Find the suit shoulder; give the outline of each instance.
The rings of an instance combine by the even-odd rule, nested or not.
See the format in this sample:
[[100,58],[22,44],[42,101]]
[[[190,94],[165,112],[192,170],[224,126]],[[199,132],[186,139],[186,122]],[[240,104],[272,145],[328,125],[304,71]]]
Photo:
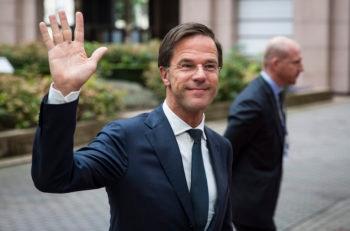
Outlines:
[[119,119],[110,122],[105,126],[108,127],[125,127],[129,129],[131,129],[135,128],[140,129],[140,124],[143,124],[147,117],[148,117],[149,113],[142,113],[135,116],[129,118]]
[[269,86],[267,84],[263,79],[262,77],[257,77],[249,83],[245,89],[242,92],[241,91],[233,102],[235,105],[244,103],[242,104],[248,103],[259,106],[258,105],[264,104],[265,99],[267,98],[266,95]]

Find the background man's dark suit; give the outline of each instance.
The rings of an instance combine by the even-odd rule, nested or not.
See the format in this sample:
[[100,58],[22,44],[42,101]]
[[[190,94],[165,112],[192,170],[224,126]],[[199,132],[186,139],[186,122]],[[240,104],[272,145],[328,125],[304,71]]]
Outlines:
[[[76,120],[76,112],[78,101],[60,105],[50,105],[42,103],[38,127],[33,150],[33,157],[32,176],[37,188],[43,191],[50,192],[65,192],[106,187],[111,208],[111,230],[191,230],[194,219],[190,196],[185,177],[180,153],[176,139],[161,106],[148,114],[143,114],[134,118],[113,122],[106,126],[88,146],[74,153],[73,158],[73,136]],[[232,152],[231,145],[210,129],[205,127],[207,142],[217,187],[217,198],[215,214],[208,230],[232,230],[232,225],[229,197],[229,189],[231,182],[231,174]]]
[[227,129],[225,133],[225,137],[229,138],[233,146],[233,172],[232,195],[233,219],[234,223],[249,225],[253,227],[257,225],[264,227],[273,227],[274,224],[272,219],[275,209],[279,192],[282,173],[282,161],[283,155],[284,135],[279,117],[277,104],[272,89],[260,75],[248,85],[235,100],[230,109]]

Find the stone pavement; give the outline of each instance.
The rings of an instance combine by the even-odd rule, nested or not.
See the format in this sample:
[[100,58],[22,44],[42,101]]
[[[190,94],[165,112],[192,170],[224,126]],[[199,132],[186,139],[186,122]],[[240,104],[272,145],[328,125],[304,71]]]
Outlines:
[[[288,108],[288,124],[291,145],[290,154],[284,161],[284,174],[280,197],[275,219],[279,230],[284,231],[350,231],[350,177],[349,173],[350,161],[350,97],[337,97],[333,102]],[[84,230],[101,231],[108,230],[109,224],[109,208],[107,198],[104,189],[63,194],[52,194],[42,193],[34,188],[30,175],[30,156],[27,155],[23,157],[4,161],[0,161],[0,231],[40,231],[44,230],[55,231],[76,231]],[[222,134],[226,125],[226,120],[209,121],[207,125]]]

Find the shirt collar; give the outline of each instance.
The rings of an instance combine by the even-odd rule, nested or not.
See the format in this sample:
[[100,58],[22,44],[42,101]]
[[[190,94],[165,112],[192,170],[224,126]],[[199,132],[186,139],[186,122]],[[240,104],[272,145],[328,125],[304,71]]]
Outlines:
[[[175,135],[176,136],[180,135],[190,129],[192,129],[192,127],[185,122],[173,112],[167,104],[165,100],[162,106],[162,107],[165,114]],[[203,118],[201,122],[195,129],[199,129],[202,130],[203,137],[206,141],[206,136],[204,132],[204,126],[205,116],[203,113]]]
[[283,92],[283,88],[279,87],[274,81],[265,71],[261,71],[261,73],[260,73],[263,78],[269,85],[273,91],[275,96],[279,96],[278,95],[282,90]]

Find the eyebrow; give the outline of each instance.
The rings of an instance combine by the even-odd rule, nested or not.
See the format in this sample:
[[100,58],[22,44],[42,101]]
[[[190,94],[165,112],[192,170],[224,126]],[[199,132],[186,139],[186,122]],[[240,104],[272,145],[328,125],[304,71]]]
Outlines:
[[[177,63],[189,62],[187,63],[196,63],[194,60],[186,58],[182,59]],[[218,61],[214,59],[208,59],[210,60],[205,60],[204,63],[213,63],[218,64]]]

